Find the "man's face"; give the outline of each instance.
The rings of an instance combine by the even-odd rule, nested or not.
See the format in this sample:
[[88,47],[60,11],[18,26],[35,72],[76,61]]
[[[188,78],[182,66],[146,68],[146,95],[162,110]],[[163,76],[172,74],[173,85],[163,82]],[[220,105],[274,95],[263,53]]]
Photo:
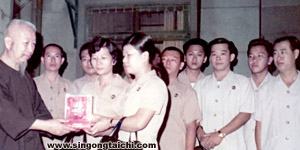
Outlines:
[[180,53],[176,51],[170,50],[166,50],[162,55],[162,62],[170,77],[171,76],[177,76],[179,71],[181,70],[184,65],[184,63],[180,61]]
[[283,42],[276,43],[274,46],[274,55],[273,53],[274,61],[275,65],[280,72],[286,72],[290,70],[295,68],[295,61],[299,54],[299,50],[296,50],[292,51],[289,41],[281,41]]
[[98,75],[105,75],[111,73],[112,73],[113,65],[116,63],[114,63],[111,55],[109,51],[106,47],[102,47],[99,51],[93,54],[92,55],[91,62],[93,67]]
[[33,54],[36,42],[36,38],[35,31],[31,28],[25,25],[21,26],[20,25],[20,29],[15,29],[17,30],[12,32],[17,32],[18,30],[18,34],[13,34],[9,37],[8,37],[7,47],[9,50],[12,61],[13,61],[17,64],[20,64],[27,61],[32,55]]
[[233,60],[235,56],[234,54],[230,54],[230,52],[227,44],[216,44],[212,46],[211,49],[210,61],[214,69],[214,71],[226,71],[230,70],[230,62],[233,61]]
[[59,48],[58,48],[54,46],[52,46],[48,47],[45,51],[45,53],[44,55],[41,59],[41,60],[45,67],[45,70],[48,71],[58,72],[59,68],[60,68],[64,61],[64,58],[62,58],[62,54]]
[[201,67],[203,63],[205,63],[207,60],[207,56],[206,58],[205,53],[203,47],[200,45],[190,45],[186,53],[186,59],[187,67],[192,70],[200,70]]
[[88,52],[88,49],[86,49],[82,51],[81,54],[81,61],[82,67],[86,74],[91,75],[95,74],[95,71],[91,64],[91,60],[90,56]]
[[265,47],[261,45],[257,45],[250,48],[250,50],[248,58],[248,65],[252,73],[252,74],[256,74],[261,73],[268,70],[268,64],[269,66],[272,62],[272,57],[269,57],[269,56]]

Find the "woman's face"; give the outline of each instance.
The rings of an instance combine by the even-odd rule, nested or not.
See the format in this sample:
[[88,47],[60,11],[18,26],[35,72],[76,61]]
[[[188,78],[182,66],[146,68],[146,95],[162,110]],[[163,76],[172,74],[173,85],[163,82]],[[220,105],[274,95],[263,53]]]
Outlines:
[[131,45],[129,44],[128,44],[123,47],[123,65],[124,69],[127,74],[134,74],[134,75],[139,71],[142,66],[143,68],[143,62],[142,53],[141,53]]
[[105,75],[111,73],[112,73],[112,69],[114,64],[115,64],[109,51],[106,47],[102,47],[99,51],[93,54],[92,53],[91,63],[93,67],[98,75]]

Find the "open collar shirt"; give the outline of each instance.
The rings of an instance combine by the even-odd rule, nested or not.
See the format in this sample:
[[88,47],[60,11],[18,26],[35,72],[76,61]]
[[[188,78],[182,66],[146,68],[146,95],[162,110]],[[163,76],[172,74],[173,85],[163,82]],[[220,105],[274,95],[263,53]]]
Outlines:
[[266,93],[265,95],[260,96],[258,106],[254,117],[256,121],[261,121],[261,142],[262,150],[283,150],[281,149],[295,150],[299,149],[300,145],[300,91],[299,93],[300,85],[300,73],[298,70],[298,76],[294,83],[289,87],[284,83],[279,75],[271,82],[265,87]]
[[[222,128],[226,125],[235,117],[241,112],[248,113],[254,113],[254,100],[253,89],[250,82],[248,78],[230,71],[222,81],[217,81],[214,74],[208,76],[198,81],[194,87],[197,93],[199,102],[200,109],[202,112],[203,120],[200,122],[203,128],[206,133],[216,132]],[[246,148],[244,137],[244,126],[243,126],[232,133],[228,135],[222,140],[221,144],[215,147],[214,150],[242,150]]]

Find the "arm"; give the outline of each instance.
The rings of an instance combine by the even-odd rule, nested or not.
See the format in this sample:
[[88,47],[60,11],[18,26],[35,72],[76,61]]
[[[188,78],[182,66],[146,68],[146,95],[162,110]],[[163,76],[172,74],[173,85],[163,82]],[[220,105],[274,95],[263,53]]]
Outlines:
[[[228,124],[219,130],[220,132],[225,134],[226,135],[227,135],[235,131],[241,127],[243,125],[249,120],[251,115],[250,113],[246,113],[240,112],[237,116],[232,119]],[[209,134],[209,139],[203,144],[208,148],[212,148],[220,144],[222,141],[224,137],[219,137],[219,133],[218,132],[214,132]]]
[[206,134],[203,129],[201,125],[200,126],[200,122],[197,126],[198,126],[197,129],[196,133],[197,131],[197,137],[200,142],[202,142],[205,134]]
[[186,150],[194,150],[196,137],[196,122],[195,120],[187,124],[186,135]]
[[67,121],[59,119],[43,120],[38,119],[33,122],[33,124],[28,128],[31,130],[36,130],[45,131],[58,136],[61,136],[76,130],[62,123]]
[[[144,129],[148,124],[154,115],[155,111],[149,110],[151,109],[140,108],[135,115],[127,117],[123,120],[123,122],[121,126],[121,130],[132,132],[133,131],[138,131]],[[95,124],[90,130],[86,130],[89,134],[96,135],[109,129],[110,127],[115,126],[116,126],[120,119],[121,118],[111,118],[100,116],[99,115],[97,121]],[[112,125],[110,122],[112,119]]]
[[232,121],[221,129],[220,130],[221,132],[226,134],[227,135],[235,131],[241,127],[243,125],[250,119],[251,115],[250,113],[245,113],[241,112],[232,120],[230,120]]
[[260,121],[256,121],[255,134],[255,139],[257,150],[261,150],[261,122]]

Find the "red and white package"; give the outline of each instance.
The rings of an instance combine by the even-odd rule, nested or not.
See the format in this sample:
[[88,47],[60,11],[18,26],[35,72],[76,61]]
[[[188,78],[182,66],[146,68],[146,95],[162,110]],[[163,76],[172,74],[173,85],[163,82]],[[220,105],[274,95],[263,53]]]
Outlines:
[[69,121],[70,122],[64,123],[74,128],[79,129],[87,129],[91,127],[91,123],[93,106],[93,97],[90,95],[75,95],[67,93],[65,97],[65,119]]

